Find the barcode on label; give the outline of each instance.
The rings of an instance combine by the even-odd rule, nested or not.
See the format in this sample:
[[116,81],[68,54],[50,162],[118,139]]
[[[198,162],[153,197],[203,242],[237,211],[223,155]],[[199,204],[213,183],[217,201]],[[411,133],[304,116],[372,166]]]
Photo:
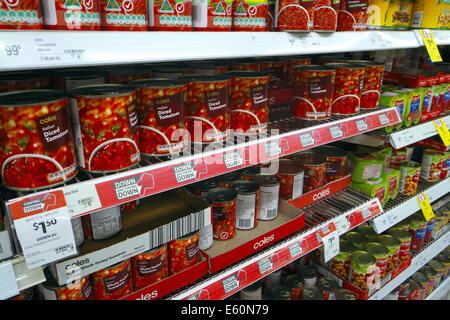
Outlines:
[[343,132],[341,130],[340,126],[334,126],[329,128],[331,136],[333,136],[331,137],[335,139],[337,138],[341,138],[343,136]]
[[389,123],[389,119],[387,115],[388,114],[382,113],[384,114],[381,114],[378,116],[381,124],[384,125]]
[[267,211],[267,219],[271,219],[275,217],[276,217],[278,209],[276,208],[268,210]]
[[307,147],[315,144],[314,140],[312,136],[312,135],[311,131],[310,133],[302,134],[299,136],[300,140],[301,143],[303,147]]
[[368,129],[368,127],[364,119],[360,119],[362,120],[357,120],[356,123],[358,131],[364,131]]
[[252,227],[252,219],[238,219],[238,221],[237,226],[243,228],[248,228]]
[[94,200],[93,196],[88,198],[78,200],[78,204],[83,207],[86,208],[90,207],[90,205],[91,207]]
[[412,23],[412,27],[421,27],[422,23],[423,12],[414,12],[413,20]]
[[59,254],[62,253],[63,253],[68,250],[73,250],[73,246],[72,244],[68,244],[57,248],[55,248],[55,253]]

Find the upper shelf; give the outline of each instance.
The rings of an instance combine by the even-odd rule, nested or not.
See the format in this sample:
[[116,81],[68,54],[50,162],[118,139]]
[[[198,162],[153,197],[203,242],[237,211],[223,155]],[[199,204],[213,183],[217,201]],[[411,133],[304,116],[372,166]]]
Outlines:
[[[46,31],[2,31],[0,39],[0,71],[5,71],[44,68],[69,67],[131,63],[228,58],[309,54],[413,48],[420,47],[414,31],[379,31],[322,33],[252,32],[105,32]],[[450,39],[450,32],[439,32],[439,39]],[[14,46],[16,50],[6,50],[7,45]]]

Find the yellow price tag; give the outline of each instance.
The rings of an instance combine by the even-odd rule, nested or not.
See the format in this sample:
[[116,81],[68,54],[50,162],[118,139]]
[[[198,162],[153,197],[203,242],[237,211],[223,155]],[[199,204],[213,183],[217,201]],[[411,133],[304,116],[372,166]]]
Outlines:
[[420,32],[431,60],[433,62],[441,62],[443,61],[438,48],[433,34],[431,30],[427,29],[421,29]]
[[434,217],[435,215],[428,198],[425,192],[416,197],[420,207],[423,213],[426,220],[427,221],[428,221]]
[[434,124],[443,142],[446,147],[450,145],[450,134],[449,130],[446,125],[445,122],[440,119],[434,121]]

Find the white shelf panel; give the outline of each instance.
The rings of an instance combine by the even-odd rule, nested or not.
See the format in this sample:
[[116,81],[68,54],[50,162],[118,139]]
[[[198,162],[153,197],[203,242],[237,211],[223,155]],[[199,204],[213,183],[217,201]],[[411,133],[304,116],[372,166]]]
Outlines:
[[439,45],[450,45],[450,32],[445,30],[433,30],[433,33],[435,37],[436,43]]
[[425,299],[428,300],[441,300],[450,290],[450,277],[448,277],[444,282],[440,284],[438,288],[437,288]]

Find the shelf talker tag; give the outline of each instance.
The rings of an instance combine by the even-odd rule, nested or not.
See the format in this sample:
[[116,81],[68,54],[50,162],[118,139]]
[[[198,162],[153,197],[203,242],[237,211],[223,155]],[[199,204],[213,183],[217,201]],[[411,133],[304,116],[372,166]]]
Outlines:
[[440,119],[433,121],[437,131],[439,134],[443,142],[446,147],[450,145],[450,134],[449,130],[446,125],[445,122]]
[[438,48],[432,31],[428,29],[421,29],[420,32],[429,55],[432,62],[441,62],[443,61]]
[[421,209],[426,220],[427,222],[435,216],[429,200],[425,192],[422,193],[417,196],[416,197],[418,202]]

